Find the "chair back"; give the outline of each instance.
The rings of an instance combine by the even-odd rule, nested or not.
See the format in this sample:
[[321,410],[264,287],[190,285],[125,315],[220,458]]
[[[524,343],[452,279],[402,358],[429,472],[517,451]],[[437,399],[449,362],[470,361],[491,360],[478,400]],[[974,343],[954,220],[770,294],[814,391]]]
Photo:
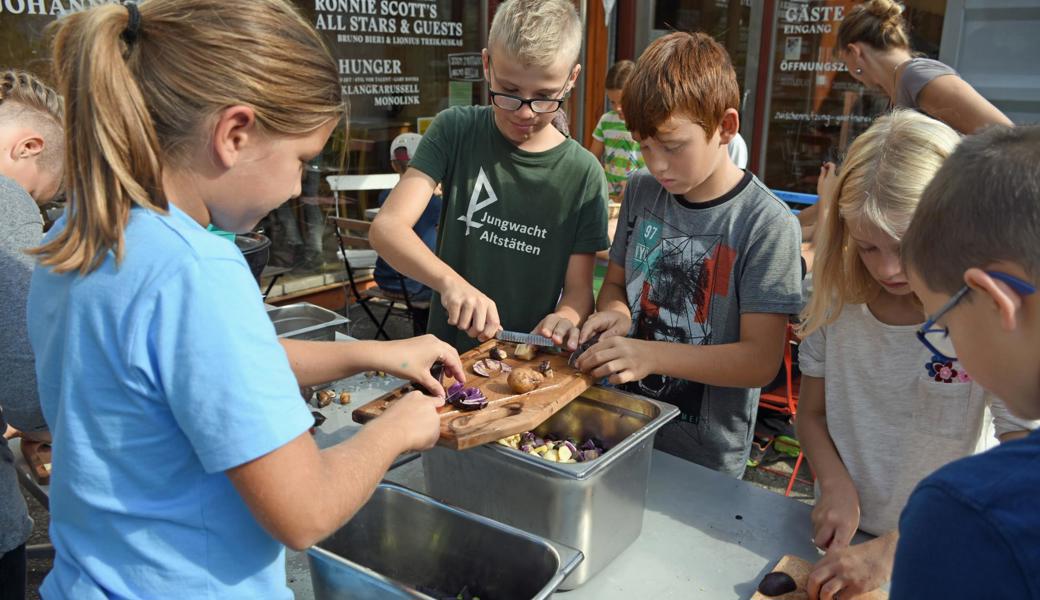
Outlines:
[[792,347],[797,341],[794,324],[788,323],[786,329],[783,362],[785,377],[783,385],[767,392],[761,393],[759,404],[760,408],[766,408],[794,417],[797,412],[799,382],[795,381],[793,375],[793,368]]
[[330,216],[327,220],[334,225],[337,238],[341,246],[341,251],[347,248],[362,249],[372,249],[371,243],[368,237],[371,224],[371,222],[361,220]]
[[396,173],[383,173],[379,174],[347,175],[332,175],[325,177],[328,183],[331,191],[335,192],[375,190],[392,189],[399,181],[400,175]]

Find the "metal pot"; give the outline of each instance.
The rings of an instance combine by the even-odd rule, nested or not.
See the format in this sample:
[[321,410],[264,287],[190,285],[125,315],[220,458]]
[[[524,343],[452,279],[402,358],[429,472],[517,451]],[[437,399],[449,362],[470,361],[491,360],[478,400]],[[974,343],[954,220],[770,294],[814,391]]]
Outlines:
[[309,303],[297,303],[289,305],[267,309],[268,316],[274,324],[278,337],[295,339],[325,341],[334,341],[337,328],[348,323],[348,319],[337,313]]
[[257,233],[235,234],[235,243],[245,258],[251,272],[259,285],[261,275],[270,258],[270,254],[271,240],[262,234]]
[[[450,507],[405,488],[385,483],[379,485],[369,502],[339,531],[307,551],[316,600],[382,600],[453,597],[464,587],[479,596],[496,600],[546,599],[582,559],[581,553],[486,518]],[[433,597],[415,588],[437,593]]]
[[566,464],[556,463],[497,444],[489,444],[461,452],[437,447],[423,454],[423,468],[427,492],[437,499],[577,549],[586,557],[559,589],[575,589],[600,571],[635,540],[641,532],[654,435],[659,428],[678,414],[677,407],[612,388],[591,388],[535,430],[538,435],[554,434],[559,438],[595,436],[605,442],[608,452],[589,462]]

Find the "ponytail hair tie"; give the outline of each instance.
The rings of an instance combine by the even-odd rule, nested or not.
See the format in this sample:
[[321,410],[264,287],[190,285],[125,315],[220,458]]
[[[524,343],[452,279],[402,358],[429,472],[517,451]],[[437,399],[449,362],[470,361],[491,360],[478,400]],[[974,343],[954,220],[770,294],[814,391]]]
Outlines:
[[133,44],[137,39],[140,31],[141,17],[139,9],[136,3],[128,2],[125,6],[129,14],[128,23],[121,36],[124,41],[128,46]]

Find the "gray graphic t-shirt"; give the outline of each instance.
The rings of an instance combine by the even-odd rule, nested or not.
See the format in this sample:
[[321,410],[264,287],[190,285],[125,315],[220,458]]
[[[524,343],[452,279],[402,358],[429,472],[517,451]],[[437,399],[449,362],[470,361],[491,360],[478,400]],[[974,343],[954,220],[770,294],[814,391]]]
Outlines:
[[[801,308],[800,228],[790,210],[749,172],[731,192],[709,202],[691,203],[666,191],[645,169],[631,176],[623,203],[609,259],[625,267],[627,298],[634,322],[630,337],[696,345],[736,343],[740,338],[740,316],[745,313],[796,314]],[[686,380],[653,375],[627,385],[626,390],[677,405],[682,411],[681,419],[666,426],[656,439],[658,448],[705,466],[739,477],[743,472],[750,447],[760,390],[716,387]]]

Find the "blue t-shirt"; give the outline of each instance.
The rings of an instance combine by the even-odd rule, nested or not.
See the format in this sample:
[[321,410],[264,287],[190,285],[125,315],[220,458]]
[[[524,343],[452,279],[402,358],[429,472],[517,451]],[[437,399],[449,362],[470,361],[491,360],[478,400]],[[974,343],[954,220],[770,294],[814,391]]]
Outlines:
[[891,588],[891,599],[925,600],[934,598],[1007,599],[1023,600],[1040,598],[1040,513],[1037,509],[1037,497],[1040,490],[1040,430],[1023,439],[1003,444],[984,453],[956,461],[942,468],[921,482],[911,496],[900,520],[898,544]]
[[[118,267],[112,254],[90,275],[56,274],[40,266],[34,271],[28,305],[28,330],[35,355],[40,401],[54,438],[50,536],[56,549],[55,565],[41,588],[44,598],[292,598],[285,582],[284,548],[260,526],[223,471],[270,453],[306,431],[314,421],[299,396],[297,384],[245,260],[233,244],[212,234],[174,206],[167,217],[143,208],[133,209],[125,234],[125,258]],[[62,218],[46,238],[51,239],[65,224]]]
[[[433,195],[424,211],[412,229],[431,251],[436,252],[437,230],[437,225],[440,219],[442,204],[442,196]],[[378,286],[382,289],[390,291],[401,291],[401,276],[381,257],[376,260],[373,276]],[[415,280],[405,277],[404,282],[410,296],[416,296],[416,299],[428,299],[431,294],[430,288]],[[379,206],[383,205],[391,190],[385,190],[380,193],[378,200]]]

